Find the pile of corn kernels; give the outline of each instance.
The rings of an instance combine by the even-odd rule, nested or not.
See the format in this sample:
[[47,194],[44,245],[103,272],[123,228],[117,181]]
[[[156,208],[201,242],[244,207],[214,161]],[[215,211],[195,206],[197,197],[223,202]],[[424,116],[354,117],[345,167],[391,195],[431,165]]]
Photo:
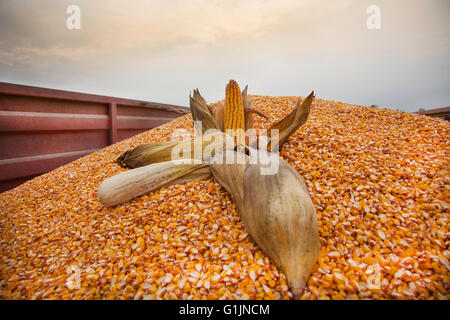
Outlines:
[[[0,195],[0,299],[288,299],[292,297],[285,277],[248,235],[228,194],[212,179],[171,186],[135,199],[129,203],[111,208],[103,208],[96,196],[96,191],[102,180],[124,171],[113,162],[121,153],[142,143],[170,140],[175,128],[187,128],[193,133],[190,114],[106,148],[45,174]],[[450,299],[449,204],[450,124],[444,120],[390,110],[315,99],[309,120],[282,146],[281,155],[306,179],[318,216],[321,248],[320,255],[301,299]],[[295,107],[297,97],[270,97],[253,95],[254,106],[268,116],[268,120],[256,116],[256,126],[263,129],[286,115]]]

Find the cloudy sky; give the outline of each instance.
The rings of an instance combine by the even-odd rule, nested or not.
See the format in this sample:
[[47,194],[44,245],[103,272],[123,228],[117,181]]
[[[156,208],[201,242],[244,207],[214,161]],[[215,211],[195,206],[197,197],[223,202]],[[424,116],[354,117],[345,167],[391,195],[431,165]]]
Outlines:
[[[382,107],[414,111],[421,107],[428,108],[450,106],[450,23],[448,17],[450,1],[446,0],[239,0],[138,0],[129,1],[109,0],[85,1],[37,0],[0,0],[0,81],[183,105],[187,105],[189,91],[197,87],[210,103],[223,98],[225,83],[231,78],[248,85],[250,94],[281,95],[306,95],[314,89],[317,97],[366,105],[376,104]],[[77,5],[81,10],[81,30],[69,30],[65,24],[69,16],[65,11],[69,5]],[[366,11],[372,3],[381,9],[381,30],[368,30],[366,23],[369,16]]]

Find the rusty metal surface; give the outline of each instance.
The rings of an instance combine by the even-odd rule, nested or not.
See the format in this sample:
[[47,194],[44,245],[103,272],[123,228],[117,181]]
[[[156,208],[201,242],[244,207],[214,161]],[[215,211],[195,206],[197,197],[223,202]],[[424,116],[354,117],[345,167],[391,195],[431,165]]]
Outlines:
[[418,114],[430,116],[434,117],[438,117],[444,119],[448,121],[450,121],[450,107],[442,107],[444,108],[439,108],[424,110],[426,109],[421,109],[417,112],[416,113]]
[[181,106],[66,91],[13,84],[0,82],[0,192],[10,189],[36,176],[51,170],[108,145],[155,127],[189,112],[189,108]]

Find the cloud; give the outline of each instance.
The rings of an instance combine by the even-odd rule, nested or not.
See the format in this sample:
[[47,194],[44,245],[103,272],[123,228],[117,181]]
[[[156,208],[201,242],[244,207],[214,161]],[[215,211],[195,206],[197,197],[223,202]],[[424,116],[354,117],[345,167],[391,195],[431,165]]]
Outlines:
[[[261,38],[273,33],[281,32],[288,27],[298,5],[298,1],[290,0],[279,2],[259,0],[235,1],[194,0],[188,1],[135,1],[126,5],[121,1],[114,0],[98,1],[75,1],[81,9],[81,30],[67,30],[65,20],[68,16],[64,11],[68,3],[39,2],[26,6],[22,0],[3,2],[0,8],[2,13],[0,17],[2,29],[1,34],[3,40],[0,44],[1,51],[9,53],[9,58],[3,55],[4,63],[11,64],[14,57],[20,63],[34,63],[47,57],[62,57],[75,60],[95,58],[100,54],[119,55],[131,54],[144,50],[155,52],[188,46],[203,47],[232,45],[244,41]],[[34,59],[29,59],[29,54],[35,55]]]
[[[417,110],[418,104],[440,106],[450,100],[449,91],[445,84],[449,82],[450,23],[445,14],[450,8],[449,0],[417,0],[375,1],[381,7],[382,27],[378,32],[366,29],[366,7],[374,2],[367,0],[244,0],[149,0],[136,0],[127,3],[117,0],[90,1],[86,0],[55,1],[3,0],[0,4],[0,80],[47,86],[64,89],[160,101],[170,103],[186,104],[186,93],[194,87],[203,88],[211,101],[222,98],[223,92],[222,84],[230,77],[248,83],[251,91],[263,94],[280,95],[303,95],[313,88],[322,97],[354,103],[398,106],[410,110]],[[71,3],[81,7],[81,30],[66,29],[66,9]]]

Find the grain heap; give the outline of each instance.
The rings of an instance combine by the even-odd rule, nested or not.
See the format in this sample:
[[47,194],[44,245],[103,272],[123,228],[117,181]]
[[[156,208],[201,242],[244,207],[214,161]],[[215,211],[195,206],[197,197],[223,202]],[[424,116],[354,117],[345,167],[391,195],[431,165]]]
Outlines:
[[[114,162],[124,151],[143,143],[169,141],[174,128],[192,128],[192,117],[188,115],[94,153],[32,180],[0,196],[0,263],[1,298],[72,299],[147,299],[205,298],[210,299],[287,299],[291,296],[284,276],[270,261],[249,237],[228,194],[214,180],[196,181],[168,187],[113,208],[103,208],[95,195],[97,187],[105,179],[123,171]],[[318,214],[321,250],[318,260],[303,295],[302,299],[415,298],[449,299],[450,260],[448,233],[449,217],[449,123],[443,120],[393,111],[315,99],[309,119],[283,146],[281,156],[300,172],[305,179]],[[265,128],[288,114],[295,106],[297,97],[276,97],[252,96],[255,108],[267,115],[269,119],[257,118],[256,128]],[[79,275],[79,281],[74,280],[73,274]]]

